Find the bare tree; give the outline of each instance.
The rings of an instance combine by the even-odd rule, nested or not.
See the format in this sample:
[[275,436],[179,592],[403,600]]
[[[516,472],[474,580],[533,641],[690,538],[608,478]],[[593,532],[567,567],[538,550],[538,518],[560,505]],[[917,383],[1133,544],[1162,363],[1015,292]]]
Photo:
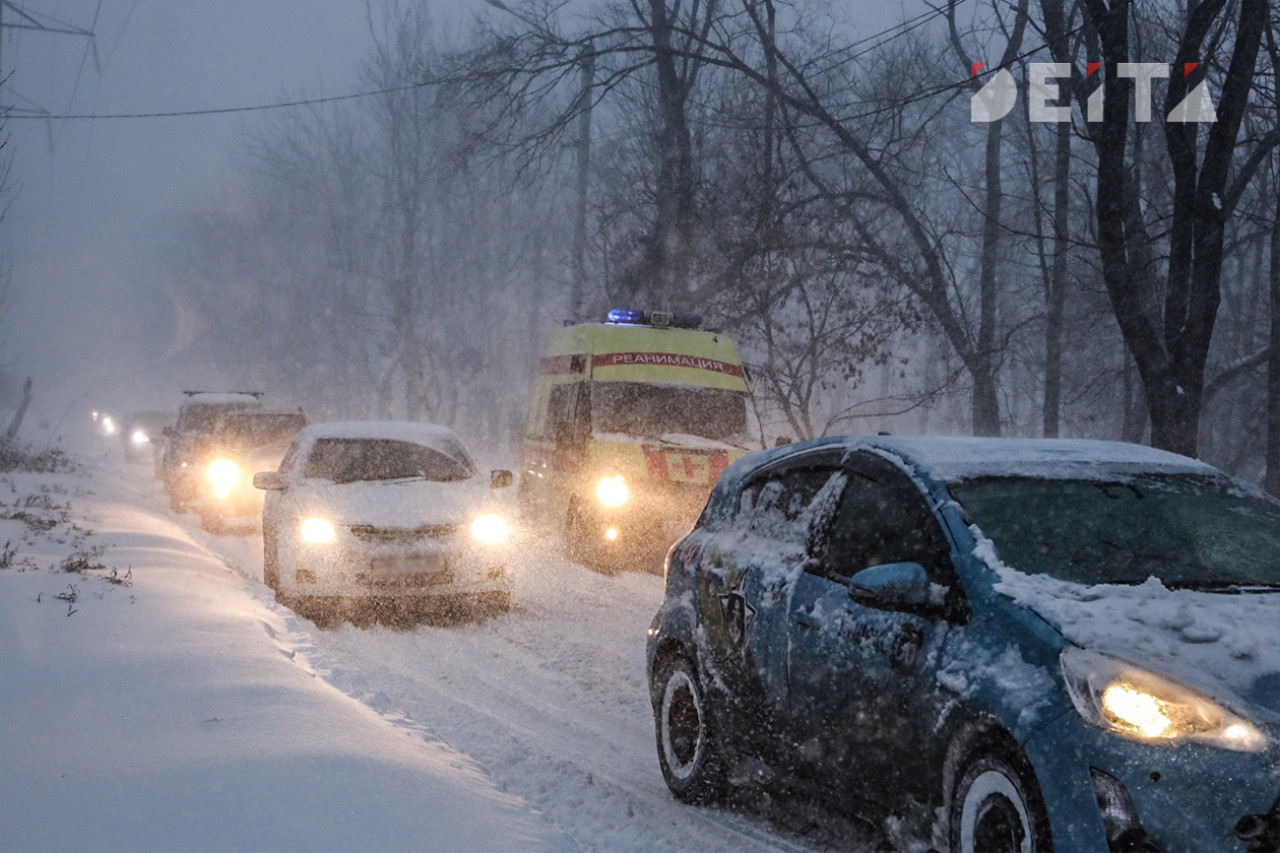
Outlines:
[[1153,445],[1191,455],[1197,452],[1206,363],[1221,297],[1224,226],[1233,211],[1224,203],[1243,115],[1251,89],[1261,37],[1267,25],[1267,0],[1241,0],[1234,23],[1223,19],[1230,13],[1225,0],[1207,0],[1190,8],[1177,35],[1174,73],[1169,79],[1163,112],[1166,117],[1207,73],[1207,62],[1189,76],[1177,73],[1188,65],[1223,53],[1225,24],[1235,23],[1227,61],[1219,90],[1216,121],[1205,134],[1195,124],[1164,121],[1164,134],[1174,185],[1169,225],[1167,273],[1160,282],[1155,269],[1137,263],[1139,244],[1150,244],[1138,193],[1134,191],[1133,160],[1127,149],[1132,131],[1129,90],[1130,80],[1119,75],[1119,65],[1137,60],[1129,37],[1134,5],[1126,0],[1108,5],[1104,0],[1085,0],[1089,21],[1100,38],[1103,67],[1104,117],[1093,138],[1098,161],[1096,213],[1104,278],[1118,323],[1138,366],[1150,414]]

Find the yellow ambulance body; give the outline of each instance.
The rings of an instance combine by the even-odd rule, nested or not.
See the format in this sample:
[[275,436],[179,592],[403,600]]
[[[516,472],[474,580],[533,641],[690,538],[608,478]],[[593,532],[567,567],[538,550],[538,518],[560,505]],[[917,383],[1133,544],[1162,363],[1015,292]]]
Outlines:
[[522,520],[562,534],[571,558],[601,569],[632,567],[659,571],[668,546],[692,527],[717,477],[731,461],[747,452],[749,382],[733,342],[720,333],[672,325],[670,316],[634,313],[628,322],[586,323],[553,330],[546,343],[534,382],[526,421],[518,494]]

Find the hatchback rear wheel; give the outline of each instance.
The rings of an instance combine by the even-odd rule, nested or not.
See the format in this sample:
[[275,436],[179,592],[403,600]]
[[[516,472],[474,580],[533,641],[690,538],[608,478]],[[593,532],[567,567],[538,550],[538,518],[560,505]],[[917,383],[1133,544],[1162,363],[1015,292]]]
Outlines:
[[668,787],[677,798],[690,803],[710,803],[723,796],[725,785],[723,758],[701,687],[692,663],[686,657],[674,657],[660,664],[655,675],[655,730],[660,767]]

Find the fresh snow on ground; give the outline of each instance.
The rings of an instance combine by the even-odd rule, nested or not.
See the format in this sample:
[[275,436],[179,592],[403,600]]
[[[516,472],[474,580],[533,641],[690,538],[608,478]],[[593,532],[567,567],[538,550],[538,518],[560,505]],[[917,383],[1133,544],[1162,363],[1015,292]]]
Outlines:
[[199,530],[194,516],[171,514],[149,464],[126,465],[115,443],[85,453],[83,474],[0,473],[0,645],[0,851],[407,851],[697,851],[701,853],[826,849],[761,814],[685,806],[671,798],[658,771],[644,668],[644,632],[663,595],[659,576],[630,573],[607,578],[564,560],[549,546],[530,543],[516,572],[512,613],[464,625],[320,629],[276,603],[263,583],[259,532],[212,535]]

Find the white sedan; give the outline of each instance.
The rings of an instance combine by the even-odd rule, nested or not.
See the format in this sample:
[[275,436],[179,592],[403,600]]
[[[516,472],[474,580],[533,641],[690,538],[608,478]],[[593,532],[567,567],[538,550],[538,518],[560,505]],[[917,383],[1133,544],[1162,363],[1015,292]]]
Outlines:
[[311,425],[300,432],[276,470],[255,473],[254,486],[267,492],[263,510],[264,578],[281,602],[324,621],[340,616],[433,608],[447,614],[508,608],[510,599],[507,496],[513,478],[509,471],[494,470],[485,482],[456,434],[444,426],[407,422],[357,421]]

